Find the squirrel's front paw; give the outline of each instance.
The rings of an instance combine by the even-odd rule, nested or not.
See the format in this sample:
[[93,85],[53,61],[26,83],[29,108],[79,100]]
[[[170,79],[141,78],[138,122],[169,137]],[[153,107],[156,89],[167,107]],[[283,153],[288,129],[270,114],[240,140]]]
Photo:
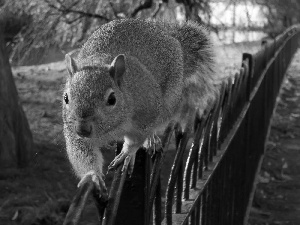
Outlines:
[[136,151],[134,151],[122,150],[114,159],[110,164],[108,168],[109,170],[114,169],[120,164],[124,161],[123,168],[122,167],[122,172],[127,170],[127,166],[128,168],[128,174],[132,174],[134,167]]
[[79,187],[83,185],[84,183],[89,182],[90,179],[94,184],[96,188],[99,192],[99,197],[104,198],[102,199],[106,200],[108,199],[108,195],[106,186],[104,181],[101,175],[100,177],[94,170],[90,170],[92,171],[87,172],[81,179],[77,186]]

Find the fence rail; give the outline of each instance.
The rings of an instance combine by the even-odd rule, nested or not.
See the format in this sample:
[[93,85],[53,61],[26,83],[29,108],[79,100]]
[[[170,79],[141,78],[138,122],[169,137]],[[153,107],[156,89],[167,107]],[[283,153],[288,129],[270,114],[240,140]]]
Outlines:
[[[261,50],[253,55],[245,53],[239,73],[220,84],[220,93],[214,105],[206,111],[202,118],[196,118],[194,125],[195,131],[192,145],[188,150],[190,135],[190,128],[183,133],[177,124],[170,124],[162,137],[162,146],[153,157],[149,156],[144,149],[140,149],[137,154],[135,167],[131,177],[126,177],[126,172],[122,174],[120,166],[115,172],[114,178],[110,191],[108,203],[96,198],[99,215],[99,224],[112,225],[119,224],[157,224],[199,224],[203,225],[234,224],[246,224],[249,206],[255,186],[254,181],[264,153],[266,137],[268,137],[269,127],[276,101],[285,73],[292,58],[300,44],[300,26],[293,26],[273,40],[263,45]],[[79,190],[72,203],[64,224],[78,224],[79,218],[86,200],[87,193],[94,192],[92,182]],[[163,168],[165,152],[173,138],[176,144],[176,152],[166,191],[165,198],[162,198],[160,172]],[[119,151],[122,146],[118,143]],[[189,151],[186,158],[185,151]]]

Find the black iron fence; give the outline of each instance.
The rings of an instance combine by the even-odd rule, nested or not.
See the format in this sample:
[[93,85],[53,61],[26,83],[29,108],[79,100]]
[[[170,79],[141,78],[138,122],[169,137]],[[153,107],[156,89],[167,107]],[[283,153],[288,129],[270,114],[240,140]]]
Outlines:
[[[95,198],[99,214],[99,224],[112,225],[131,224],[141,225],[156,224],[199,224],[203,225],[246,224],[249,205],[252,201],[252,197],[255,186],[255,178],[264,154],[265,142],[268,135],[270,122],[280,88],[287,68],[300,44],[300,26],[293,26],[274,40],[264,43],[260,51],[253,55],[245,53],[239,73],[220,84],[220,94],[214,105],[206,111],[202,118],[196,118],[194,126],[196,130],[191,147],[188,150],[190,135],[189,129],[183,134],[177,124],[170,124],[162,138],[162,149],[158,150],[154,156],[148,155],[143,148],[138,151],[134,170],[131,177],[126,177],[127,171],[122,174],[120,166],[116,171],[110,190],[108,202]],[[64,224],[77,224],[84,206],[86,199],[90,192],[96,197],[92,182],[86,184],[79,190],[72,203]],[[175,139],[176,153],[165,194],[162,193],[161,186],[160,172],[164,169],[164,155],[173,139]],[[122,146],[118,144],[118,151]]]

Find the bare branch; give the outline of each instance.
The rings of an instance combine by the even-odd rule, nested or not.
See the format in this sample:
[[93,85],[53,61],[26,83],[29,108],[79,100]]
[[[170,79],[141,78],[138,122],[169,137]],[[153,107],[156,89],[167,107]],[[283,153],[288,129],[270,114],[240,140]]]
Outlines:
[[57,6],[53,4],[48,0],[44,0],[48,5],[50,7],[58,11],[63,13],[64,14],[72,13],[80,15],[83,17],[97,18],[100,19],[105,20],[106,22],[110,21],[110,19],[104,16],[97,14],[87,12],[79,10],[77,10],[70,8],[77,4],[77,2],[75,2],[76,4],[72,4],[71,7],[68,8],[65,6],[61,0],[57,0],[57,1],[60,5],[60,7]]
[[83,15],[79,15],[78,17],[72,20],[69,19],[65,16],[63,16],[63,21],[68,24],[70,25],[76,22],[84,17]]
[[151,8],[153,4],[153,0],[144,0],[144,2],[139,4],[132,12],[131,15],[131,17],[135,17],[139,11],[146,9]]
[[72,4],[68,7],[70,8],[74,8],[73,7],[79,4],[80,0],[79,0],[77,1],[76,1]]
[[113,5],[111,0],[109,0],[109,4],[113,13],[114,16],[117,20],[119,17],[116,12]]
[[106,21],[106,22],[110,21],[110,19],[104,16],[98,14],[90,13],[82,11],[69,9],[66,9],[66,12],[69,13],[76,13],[83,16],[93,18],[98,18]]
[[159,0],[156,5],[156,9],[154,11],[151,16],[152,18],[156,17],[161,8],[163,4],[163,1],[161,0]]

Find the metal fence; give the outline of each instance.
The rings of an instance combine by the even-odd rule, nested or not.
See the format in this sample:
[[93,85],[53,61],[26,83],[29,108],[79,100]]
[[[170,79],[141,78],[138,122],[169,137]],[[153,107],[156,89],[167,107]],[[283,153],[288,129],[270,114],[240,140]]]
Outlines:
[[[131,177],[126,176],[126,170],[122,175],[120,166],[116,171],[110,190],[108,202],[95,198],[99,214],[99,224],[112,225],[131,224],[135,225],[162,224],[196,224],[207,225],[230,224],[246,224],[249,206],[251,204],[255,186],[255,178],[263,156],[270,123],[278,94],[287,68],[300,44],[300,26],[293,26],[274,40],[263,44],[262,49],[254,55],[244,53],[242,65],[239,73],[220,84],[220,95],[213,107],[207,110],[202,118],[196,118],[194,126],[196,130],[192,146],[188,149],[190,136],[188,131],[182,134],[177,124],[170,124],[166,130],[162,139],[162,148],[152,157],[147,154],[144,149],[140,149],[137,154],[135,167]],[[77,224],[89,193],[95,195],[92,182],[82,186],[76,195],[71,205],[64,224]],[[161,191],[160,171],[164,169],[164,155],[169,145],[174,139],[176,152],[165,195]],[[118,151],[123,147],[118,143]],[[188,151],[188,156],[184,157],[186,151]]]

